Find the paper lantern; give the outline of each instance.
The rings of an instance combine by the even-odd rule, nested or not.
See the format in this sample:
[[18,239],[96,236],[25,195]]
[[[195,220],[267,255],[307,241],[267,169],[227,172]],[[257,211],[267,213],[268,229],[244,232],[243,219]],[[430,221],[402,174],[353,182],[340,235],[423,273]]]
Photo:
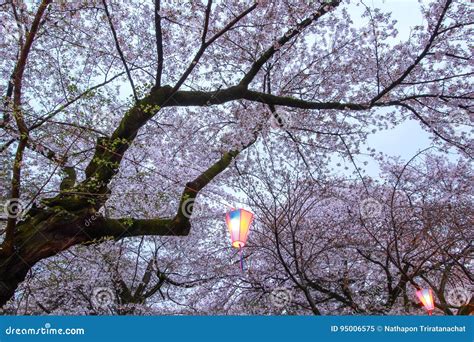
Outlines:
[[246,245],[247,240],[251,223],[253,219],[253,214],[250,212],[243,209],[235,209],[227,213],[226,218],[226,222],[231,236],[232,246],[239,249],[240,255],[240,267],[242,272],[244,269],[244,261],[243,252],[242,248]]
[[253,214],[250,212],[243,209],[235,209],[227,213],[226,218],[227,225],[230,233],[232,242],[232,246],[240,249],[245,246],[248,236],[251,223],[253,219]]
[[431,289],[421,289],[416,291],[416,294],[418,298],[421,302],[426,310],[427,310],[429,315],[431,315],[431,313],[434,309],[434,305],[433,294]]

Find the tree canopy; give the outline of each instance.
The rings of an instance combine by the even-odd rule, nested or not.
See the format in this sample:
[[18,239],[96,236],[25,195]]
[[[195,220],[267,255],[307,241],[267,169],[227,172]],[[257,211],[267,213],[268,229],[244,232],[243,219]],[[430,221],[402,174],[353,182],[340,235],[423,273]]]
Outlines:
[[[296,314],[409,313],[419,311],[413,291],[428,286],[434,290],[439,314],[471,313],[469,285],[472,281],[472,122],[472,7],[463,0],[413,1],[413,8],[422,12],[423,24],[411,27],[408,39],[400,39],[397,23],[385,9],[342,0],[308,1],[120,1],[94,0],[68,2],[44,0],[39,3],[8,1],[0,4],[0,62],[2,103],[0,148],[2,189],[5,213],[0,232],[0,303],[8,313],[135,313],[292,313]],[[389,159],[365,143],[372,133],[391,129],[408,120],[416,120],[432,139],[432,146],[407,160]],[[245,206],[256,215],[246,258],[247,270],[240,273],[225,229],[224,212],[233,206]],[[360,156],[379,161],[382,171],[380,178],[366,176]],[[338,162],[351,166],[352,172],[335,172]]]

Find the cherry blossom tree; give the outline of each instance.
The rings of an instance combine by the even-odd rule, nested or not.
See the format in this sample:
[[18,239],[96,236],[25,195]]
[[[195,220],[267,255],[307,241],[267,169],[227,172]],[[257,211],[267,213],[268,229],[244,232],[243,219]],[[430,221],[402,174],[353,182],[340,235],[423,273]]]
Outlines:
[[[261,297],[275,296],[274,314],[283,311],[295,314],[421,314],[421,309],[414,293],[417,289],[429,287],[435,292],[437,313],[449,314],[472,312],[473,308],[468,302],[471,296],[473,274],[467,265],[472,264],[472,224],[473,220],[472,185],[472,170],[469,163],[450,164],[440,157],[429,155],[424,162],[390,163],[385,165],[385,174],[381,182],[366,177],[364,185],[360,181],[334,180],[329,183],[315,182],[302,172],[292,172],[280,178],[273,173],[260,170],[247,181],[243,181],[243,187],[259,219],[250,248],[256,265],[242,282],[241,300],[247,303],[262,303]],[[265,189],[256,193],[255,188]]]
[[[267,152],[265,163],[282,176],[289,167],[288,160],[305,169],[315,184],[329,178],[331,156],[336,153],[352,162],[372,130],[386,129],[413,117],[431,135],[435,146],[454,149],[463,157],[472,158],[471,120],[472,76],[468,37],[472,35],[470,6],[465,1],[441,0],[420,5],[426,24],[413,28],[409,40],[398,42],[396,24],[383,9],[365,8],[366,27],[355,26],[348,1],[313,1],[172,3],[163,1],[127,3],[106,1],[60,2],[45,0],[38,4],[9,1],[0,4],[1,49],[0,70],[4,80],[0,86],[3,96],[1,121],[2,195],[5,199],[6,221],[1,231],[0,268],[0,306],[13,297],[18,286],[32,270],[62,252],[79,245],[92,249],[109,240],[125,240],[132,250],[143,237],[193,237],[196,205],[202,202],[210,215],[219,215],[225,205],[239,200],[239,194],[230,192],[236,178],[262,162],[255,156]],[[447,237],[440,233],[433,236],[426,247],[436,243],[446,249],[438,261],[447,262],[463,277],[467,274],[455,241],[452,249],[443,243]],[[389,250],[390,267],[411,279],[422,274],[428,262],[413,264],[397,255],[408,251]],[[319,311],[314,292],[325,293],[308,283],[300,287],[313,314]],[[395,240],[406,245],[405,218],[392,218]],[[345,295],[330,289],[331,300],[356,310],[363,310]],[[141,276],[146,275],[151,258],[141,264]],[[404,198],[392,197],[390,209]],[[203,235],[212,233],[203,226],[197,232]],[[195,246],[194,253],[203,252],[204,246]],[[374,262],[361,251],[366,264]],[[184,283],[170,276],[168,282]],[[438,270],[440,279],[448,270]],[[136,291],[132,282],[126,288]],[[278,222],[266,222],[276,228]],[[197,282],[207,277],[193,277]],[[337,293],[346,303],[333,296]]]

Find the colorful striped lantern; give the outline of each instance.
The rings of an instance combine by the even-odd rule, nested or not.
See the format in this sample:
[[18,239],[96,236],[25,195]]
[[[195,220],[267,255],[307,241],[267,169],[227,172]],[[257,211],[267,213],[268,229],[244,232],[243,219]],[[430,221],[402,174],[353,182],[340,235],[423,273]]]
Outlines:
[[234,209],[227,213],[226,217],[226,221],[230,234],[233,248],[238,248],[240,253],[240,267],[243,272],[243,253],[242,249],[246,244],[251,224],[253,220],[254,215],[250,212],[246,210],[242,209]]
[[430,316],[435,307],[434,305],[433,294],[431,289],[421,289],[416,291],[416,294],[418,298],[421,302],[426,310],[427,310]]

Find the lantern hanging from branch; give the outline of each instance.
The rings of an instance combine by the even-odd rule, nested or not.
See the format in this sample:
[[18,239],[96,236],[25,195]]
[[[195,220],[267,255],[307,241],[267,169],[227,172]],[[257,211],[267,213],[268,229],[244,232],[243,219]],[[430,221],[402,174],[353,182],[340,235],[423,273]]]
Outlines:
[[254,215],[250,212],[246,210],[242,209],[234,209],[227,213],[226,218],[226,222],[231,236],[232,246],[239,249],[240,255],[240,267],[243,272],[243,253],[242,249],[246,244],[251,224],[253,220]]
[[434,309],[434,305],[433,294],[431,289],[421,289],[416,291],[416,294],[418,298],[421,302],[424,307],[427,311],[430,316],[431,314]]

